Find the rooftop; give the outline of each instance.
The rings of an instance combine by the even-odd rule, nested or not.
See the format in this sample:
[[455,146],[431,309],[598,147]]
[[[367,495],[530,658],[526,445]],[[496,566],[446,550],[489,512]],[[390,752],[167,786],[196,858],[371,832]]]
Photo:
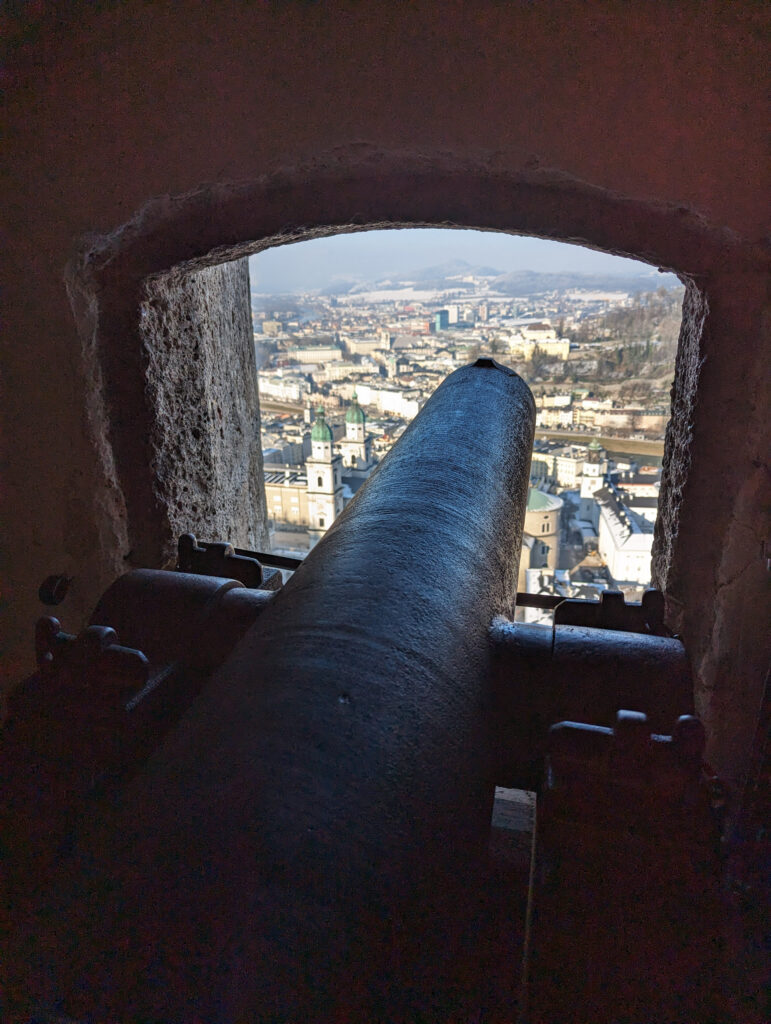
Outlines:
[[654,530],[653,523],[636,514],[621,502],[619,495],[611,487],[604,487],[595,493],[595,500],[599,503],[602,516],[606,521],[613,535],[618,547],[645,550],[649,545],[649,539]]
[[540,490],[531,487],[528,492],[527,511],[545,511],[543,512],[555,511],[562,507],[563,503],[562,499],[554,495],[548,494]]

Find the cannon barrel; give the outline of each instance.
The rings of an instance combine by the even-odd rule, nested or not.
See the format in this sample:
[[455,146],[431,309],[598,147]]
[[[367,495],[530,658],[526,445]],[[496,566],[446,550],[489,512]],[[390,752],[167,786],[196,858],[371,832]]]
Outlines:
[[491,360],[481,359],[449,376],[287,585],[273,599],[106,819],[83,831],[60,882],[60,918],[67,922],[53,971],[61,1006],[94,1019],[213,1020],[405,1020],[445,1018],[442,1000],[451,996],[456,1014],[464,1003],[458,968],[466,941],[464,901],[484,856],[493,802],[495,767],[490,622],[513,609],[534,428],[533,396],[519,376]]

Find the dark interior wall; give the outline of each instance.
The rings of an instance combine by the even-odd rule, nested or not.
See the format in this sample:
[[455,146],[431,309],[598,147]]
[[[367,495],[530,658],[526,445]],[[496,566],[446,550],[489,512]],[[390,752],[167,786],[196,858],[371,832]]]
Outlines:
[[52,571],[75,575],[61,618],[74,629],[131,553],[131,458],[115,439],[132,428],[109,340],[139,338],[131,324],[144,277],[224,246],[222,255],[239,256],[248,240],[332,224],[443,222],[504,228],[575,240],[635,255],[696,275],[710,313],[680,370],[679,461],[671,465],[673,499],[657,566],[701,670],[700,701],[709,713],[732,701],[736,686],[746,698],[728,733],[715,719],[712,744],[730,770],[738,770],[769,641],[759,620],[747,634],[738,609],[767,597],[757,539],[763,529],[768,385],[760,353],[768,303],[764,239],[768,170],[762,105],[767,19],[761,4],[418,3],[407,5],[345,3],[264,5],[185,3],[51,7],[38,24],[10,22],[12,52],[4,73],[7,85],[4,412],[7,421],[3,503],[4,666],[11,681],[29,666],[38,581]]

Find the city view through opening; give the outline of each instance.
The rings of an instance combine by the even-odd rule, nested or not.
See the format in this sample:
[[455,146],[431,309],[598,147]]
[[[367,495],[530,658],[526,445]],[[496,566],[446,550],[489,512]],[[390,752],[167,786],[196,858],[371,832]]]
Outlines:
[[[301,559],[314,546],[377,466],[442,380],[456,368],[487,354],[518,371],[529,384],[537,404],[537,424],[517,590],[593,600],[610,588],[637,602],[650,582],[652,544],[683,294],[679,280],[638,262],[555,242],[468,230],[404,229],[343,235],[271,249],[250,259],[252,316],[259,380],[265,484],[272,552]],[[527,607],[516,616],[530,622],[550,622],[551,613]]]

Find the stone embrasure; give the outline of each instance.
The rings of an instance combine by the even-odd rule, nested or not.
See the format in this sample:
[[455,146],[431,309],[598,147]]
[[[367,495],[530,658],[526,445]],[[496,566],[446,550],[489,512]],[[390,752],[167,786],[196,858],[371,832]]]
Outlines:
[[[141,319],[141,332],[147,356],[146,387],[153,411],[152,448],[155,494],[166,514],[166,545],[173,547],[179,534],[190,531],[205,539],[226,540],[237,546],[260,550],[267,544],[258,387],[250,318],[248,260],[239,260],[182,276],[154,279],[147,284]],[[148,552],[143,564],[158,564],[159,552]]]

